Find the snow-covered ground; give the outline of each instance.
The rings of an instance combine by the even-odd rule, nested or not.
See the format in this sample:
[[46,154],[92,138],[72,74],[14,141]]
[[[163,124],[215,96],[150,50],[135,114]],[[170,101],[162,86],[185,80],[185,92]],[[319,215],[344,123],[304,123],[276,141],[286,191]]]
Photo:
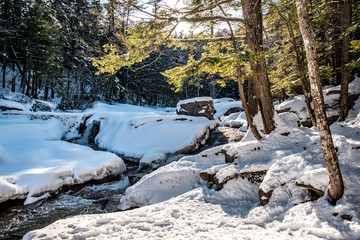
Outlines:
[[[274,132],[257,142],[249,131],[241,142],[224,145],[209,149],[193,156],[184,157],[147,175],[126,191],[125,195],[119,202],[119,208],[124,209],[136,207],[140,208],[116,213],[78,216],[60,220],[42,229],[33,231],[25,235],[23,239],[360,239],[360,214],[359,210],[360,194],[360,100],[357,100],[355,107],[350,111],[346,122],[334,123],[331,127],[345,186],[345,193],[335,206],[329,204],[326,192],[328,188],[328,176],[324,159],[322,153],[317,128],[298,128],[298,113],[287,112],[278,115],[276,120],[278,125]],[[213,172],[219,181],[228,179],[236,174],[267,171],[262,181],[253,181],[240,177],[227,180],[222,189],[210,185],[199,177],[201,171]],[[310,185],[326,194],[313,202],[308,201],[310,196],[308,190],[294,184]],[[273,191],[267,205],[260,207],[258,193],[260,188],[263,192]],[[226,162],[226,156],[234,156],[234,162],[230,163]],[[360,88],[356,79],[353,89]],[[295,110],[297,106],[288,102],[291,108]]]

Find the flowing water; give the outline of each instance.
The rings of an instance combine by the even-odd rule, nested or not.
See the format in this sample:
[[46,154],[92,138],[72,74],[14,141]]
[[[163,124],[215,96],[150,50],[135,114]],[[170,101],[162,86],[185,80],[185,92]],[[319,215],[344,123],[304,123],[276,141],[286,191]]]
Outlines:
[[0,239],[22,239],[23,235],[32,230],[44,227],[60,219],[76,215],[98,213],[105,213],[118,211],[118,204],[126,189],[128,187],[146,173],[144,172],[138,172],[137,167],[128,164],[128,169],[126,173],[120,176],[109,178],[103,181],[92,181],[88,183],[76,186],[69,187],[65,190],[62,190],[60,194],[54,194],[48,199],[43,200],[27,206],[23,205],[24,200],[13,200],[0,204]]

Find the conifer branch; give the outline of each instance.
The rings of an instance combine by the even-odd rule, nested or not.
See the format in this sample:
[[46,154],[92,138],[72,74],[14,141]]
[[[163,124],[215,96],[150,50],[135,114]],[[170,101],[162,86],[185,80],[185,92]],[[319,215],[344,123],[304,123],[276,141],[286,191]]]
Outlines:
[[[203,38],[185,39],[180,39],[172,38],[174,39],[169,39],[169,42],[174,41],[174,42],[191,43],[199,42],[200,43],[210,42],[227,41],[232,41],[233,38],[231,37],[215,37],[211,38]],[[244,36],[235,36],[233,37],[237,40],[244,40],[247,38]]]

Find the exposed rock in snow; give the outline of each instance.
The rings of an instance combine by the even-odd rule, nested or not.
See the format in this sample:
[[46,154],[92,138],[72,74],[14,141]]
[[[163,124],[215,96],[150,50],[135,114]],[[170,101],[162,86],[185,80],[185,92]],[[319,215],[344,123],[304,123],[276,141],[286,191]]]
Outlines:
[[181,115],[198,116],[204,116],[210,120],[214,120],[213,113],[214,115],[214,110],[213,99],[209,97],[198,97],[200,98],[195,98],[183,100],[178,102],[176,110],[177,114]]

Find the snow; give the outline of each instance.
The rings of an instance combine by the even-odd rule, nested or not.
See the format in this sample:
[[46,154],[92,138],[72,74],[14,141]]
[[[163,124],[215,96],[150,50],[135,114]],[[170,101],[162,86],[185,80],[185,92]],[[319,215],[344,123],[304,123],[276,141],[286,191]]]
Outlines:
[[238,108],[242,110],[242,105],[241,101],[235,101],[234,99],[230,98],[223,98],[219,99],[215,99],[214,102],[214,108],[216,111],[217,112],[213,115],[216,117],[220,119],[229,109],[234,108]]
[[221,126],[227,126],[237,128],[239,128],[240,131],[242,131],[246,132],[247,130],[247,122],[245,112],[241,112],[237,113],[233,113],[228,116],[223,116],[221,119],[220,127]]
[[30,109],[28,108],[22,104],[14,101],[2,99],[0,99],[0,108],[3,107],[8,108],[12,110],[25,111]]
[[[212,148],[192,156],[186,156],[147,175],[126,191],[119,203],[121,209],[134,208],[136,209],[113,213],[78,216],[60,220],[42,229],[29,232],[23,239],[58,239],[63,238],[86,239],[360,239],[360,214],[358,210],[360,199],[360,163],[360,100],[358,100],[345,122],[334,123],[331,127],[345,186],[345,193],[335,206],[329,204],[326,193],[328,188],[328,177],[317,128],[298,128],[296,122],[299,113],[287,112],[276,116],[277,128],[271,134],[264,136],[261,141],[254,140],[249,131],[242,141]],[[260,171],[267,170],[264,180],[259,183],[240,178],[229,180],[221,190],[210,186],[198,176],[201,171],[217,173],[217,177],[222,179],[240,172]],[[307,190],[296,186],[295,183],[307,184],[325,192],[324,196],[313,202],[308,201]],[[264,191],[273,191],[268,204],[264,206],[259,205],[258,191],[260,187]],[[236,158],[233,163],[226,163],[223,151]],[[282,104],[296,107],[296,100]],[[353,220],[344,220],[341,215],[351,215]]]

